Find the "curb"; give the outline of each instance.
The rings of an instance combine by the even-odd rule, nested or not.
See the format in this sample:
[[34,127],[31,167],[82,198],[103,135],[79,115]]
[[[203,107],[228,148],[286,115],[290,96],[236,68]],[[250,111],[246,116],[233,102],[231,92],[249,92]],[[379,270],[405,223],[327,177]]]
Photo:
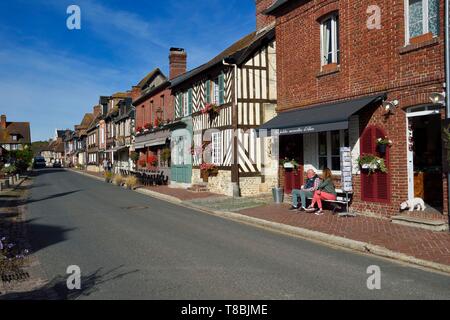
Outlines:
[[[212,210],[204,207],[185,202],[175,197],[144,189],[138,188],[136,192],[192,209],[229,220],[238,222],[294,236],[299,237],[305,240],[318,242],[322,244],[331,245],[364,253],[369,254],[407,263],[421,267],[429,268],[438,271],[450,274],[450,265],[442,264],[409,256],[405,254],[393,251],[381,246],[324,233],[299,227],[292,226],[247,216],[242,214],[232,212]],[[79,171],[78,173],[103,181],[103,179]],[[69,171],[78,172],[73,170]]]

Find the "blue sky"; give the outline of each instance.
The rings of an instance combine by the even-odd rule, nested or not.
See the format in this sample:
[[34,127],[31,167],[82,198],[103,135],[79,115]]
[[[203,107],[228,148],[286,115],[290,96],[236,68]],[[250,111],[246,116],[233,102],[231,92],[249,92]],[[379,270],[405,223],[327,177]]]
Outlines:
[[[207,61],[228,46],[255,28],[255,13],[254,0],[75,0],[15,0],[0,2],[0,103],[0,114],[6,113],[9,121],[31,121],[32,141],[45,140],[53,136],[55,128],[71,128],[80,122],[84,113],[91,111],[101,95],[109,95],[115,92],[128,90],[152,69],[158,66],[168,75],[168,51],[171,46],[185,48],[188,54],[188,68],[193,68]],[[81,30],[67,30],[67,6],[75,4],[81,7]]]

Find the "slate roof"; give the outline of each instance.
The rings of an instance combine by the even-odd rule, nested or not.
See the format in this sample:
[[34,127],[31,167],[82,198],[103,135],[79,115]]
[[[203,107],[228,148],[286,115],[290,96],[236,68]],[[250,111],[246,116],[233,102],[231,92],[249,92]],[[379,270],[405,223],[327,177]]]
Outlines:
[[275,35],[274,27],[273,27],[259,33],[253,32],[245,36],[230,46],[208,62],[175,78],[171,82],[171,87],[173,88],[181,84],[199,74],[221,63],[226,58],[232,58],[238,64],[242,63],[246,57],[253,53],[254,49],[258,47],[266,40],[273,39]]

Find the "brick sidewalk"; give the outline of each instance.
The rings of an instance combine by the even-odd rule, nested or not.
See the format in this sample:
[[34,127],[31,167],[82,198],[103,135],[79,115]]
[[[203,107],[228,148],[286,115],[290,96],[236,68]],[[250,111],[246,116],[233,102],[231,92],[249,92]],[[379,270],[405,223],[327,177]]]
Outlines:
[[179,188],[171,188],[167,186],[147,186],[142,188],[148,190],[155,192],[175,197],[183,201],[186,201],[198,199],[202,199],[212,197],[216,197],[220,195],[208,192],[193,192],[185,189]]
[[309,213],[294,213],[288,210],[289,205],[285,204],[278,205],[271,204],[266,206],[255,208],[242,210],[238,213],[249,216],[270,221],[303,228],[328,234],[368,243],[384,247],[393,251],[398,252],[421,259],[435,262],[443,264],[450,265],[450,232],[435,232],[422,229],[395,224],[386,219],[376,218],[364,216],[350,217],[339,217],[328,212],[321,216]]
[[[202,199],[210,197],[217,197],[218,195],[213,193],[207,192],[193,192],[185,189],[179,188],[171,188],[167,186],[141,186],[142,189],[144,189],[170,196],[180,199],[181,201],[185,201],[198,199]],[[83,173],[93,176],[97,177],[102,178],[104,177],[103,173],[90,172],[88,171],[74,170]]]

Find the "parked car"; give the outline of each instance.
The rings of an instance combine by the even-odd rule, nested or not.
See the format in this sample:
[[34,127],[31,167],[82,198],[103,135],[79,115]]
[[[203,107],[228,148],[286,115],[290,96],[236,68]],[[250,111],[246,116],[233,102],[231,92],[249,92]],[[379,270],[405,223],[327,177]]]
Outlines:
[[35,157],[33,161],[33,167],[37,169],[40,168],[45,168],[46,166],[46,162],[44,158],[42,157]]
[[62,168],[62,166],[61,162],[54,162],[53,164],[53,168]]

